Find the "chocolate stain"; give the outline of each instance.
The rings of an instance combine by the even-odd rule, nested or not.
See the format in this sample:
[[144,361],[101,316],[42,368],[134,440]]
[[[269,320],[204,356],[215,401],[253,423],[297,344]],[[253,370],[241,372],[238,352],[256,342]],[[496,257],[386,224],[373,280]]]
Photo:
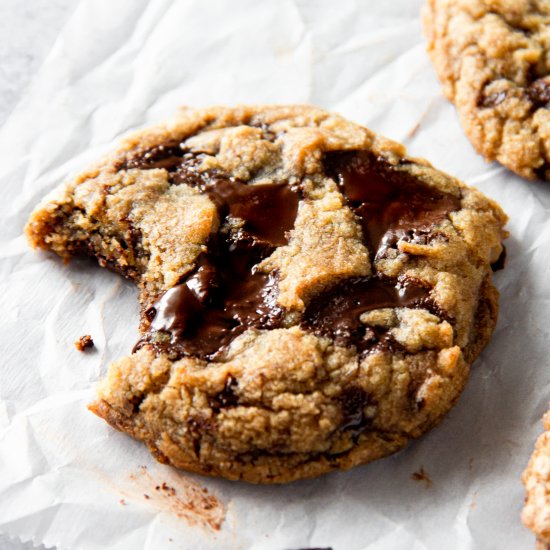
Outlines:
[[136,473],[130,474],[129,478],[132,483],[132,494],[125,494],[126,500],[140,500],[145,505],[153,508],[155,512],[162,512],[171,514],[185,521],[188,525],[201,527],[214,532],[220,531],[225,520],[227,510],[223,502],[198,483],[180,474],[171,473],[167,471],[162,473],[168,479],[159,484],[155,477],[148,472],[147,467],[143,466]]
[[432,481],[422,466],[418,471],[411,474],[411,478],[412,480],[425,483],[427,487],[431,487],[432,483]]

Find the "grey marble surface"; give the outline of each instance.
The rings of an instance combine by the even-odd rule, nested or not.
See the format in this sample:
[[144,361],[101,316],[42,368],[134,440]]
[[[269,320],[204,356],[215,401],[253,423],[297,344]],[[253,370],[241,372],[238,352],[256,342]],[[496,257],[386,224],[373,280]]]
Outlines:
[[[4,535],[0,535],[0,550],[48,550],[42,545],[36,547],[31,543],[22,543],[17,540],[13,540]],[[50,550],[56,550],[54,549],[47,549]]]
[[[0,126],[4,123],[13,109],[17,104],[54,43],[62,27],[78,3],[78,0],[0,0]],[[0,541],[0,550],[5,548]]]
[[[22,97],[40,66],[53,45],[60,31],[77,4],[79,0],[0,0],[0,127],[5,122]],[[37,548],[31,543],[22,543],[0,534],[0,550],[29,550]],[[38,550],[44,550],[44,546],[40,546]]]

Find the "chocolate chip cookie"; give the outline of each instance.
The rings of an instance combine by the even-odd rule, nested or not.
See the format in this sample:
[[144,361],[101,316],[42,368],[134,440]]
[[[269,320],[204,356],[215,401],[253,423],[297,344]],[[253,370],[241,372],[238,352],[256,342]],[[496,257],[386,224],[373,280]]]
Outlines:
[[423,13],[424,25],[428,41],[428,50],[446,95],[456,106],[463,128],[477,151],[490,161],[496,160],[525,178],[550,180],[550,3],[546,0],[428,0]]
[[470,366],[489,339],[497,318],[497,292],[493,286],[491,265],[501,257],[505,216],[499,206],[476,190],[433,168],[427,161],[406,157],[404,147],[321,109],[305,106],[265,106],[182,110],[169,122],[131,135],[113,155],[51,194],[33,213],[25,230],[33,246],[51,250],[66,260],[84,253],[135,282],[140,288],[141,336],[132,353],[112,364],[90,409],[116,428],[144,441],[158,460],[196,472],[255,482],[286,482],[364,463],[397,451],[440,421],[464,388]]
[[522,476],[522,480],[526,490],[526,497],[522,515],[523,523],[537,535],[537,549],[544,550],[550,549],[550,411],[543,417],[544,431],[539,437],[536,443],[534,452]]

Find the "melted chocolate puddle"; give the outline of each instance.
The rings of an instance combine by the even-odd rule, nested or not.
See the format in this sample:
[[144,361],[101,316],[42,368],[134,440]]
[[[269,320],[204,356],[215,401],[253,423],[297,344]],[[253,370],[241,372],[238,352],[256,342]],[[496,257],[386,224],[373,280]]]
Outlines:
[[200,185],[217,206],[222,217],[229,215],[244,221],[243,227],[226,235],[213,235],[208,244],[208,253],[200,256],[194,271],[185,281],[166,292],[146,313],[152,321],[150,331],[169,333],[170,339],[164,344],[159,343],[158,338],[152,339],[150,334],[144,338],[173,355],[191,355],[213,359],[216,353],[249,327],[266,328],[275,328],[280,325],[282,311],[277,305],[277,277],[273,274],[266,275],[255,270],[255,266],[271,253],[275,247],[286,244],[288,231],[293,227],[299,200],[298,192],[285,184],[247,185],[243,183],[226,179],[211,179]]
[[227,229],[211,236],[208,245],[208,252],[200,255],[192,272],[179,284],[169,290],[145,312],[151,327],[134,348],[149,343],[173,357],[189,355],[212,359],[236,337],[250,327],[275,328],[280,325],[282,310],[277,305],[277,275],[257,272],[256,266],[276,248],[287,243],[287,235],[294,225],[300,197],[298,191],[285,184],[248,185],[240,181],[201,173],[194,169],[199,159],[183,152],[177,143],[151,149],[141,159],[133,158],[126,162],[126,168],[163,168],[168,170],[171,184],[185,183],[197,187],[209,196],[216,206],[222,222],[229,217],[240,220],[240,227]]
[[276,277],[254,272],[254,251],[234,254],[222,245],[220,254],[200,255],[197,269],[184,283],[177,285],[168,291],[146,312],[152,319],[149,336],[159,332],[167,333],[171,338],[165,342],[147,337],[141,341],[148,341],[172,355],[191,355],[213,359],[218,351],[229,344],[234,338],[250,327],[275,328],[279,325],[282,311],[277,305],[277,282]]
[[[119,168],[167,169],[171,184],[187,183],[207,194],[217,207],[222,223],[229,217],[240,221],[240,227],[225,227],[209,240],[207,253],[200,255],[192,272],[144,312],[151,326],[137,344],[135,350],[147,343],[175,358],[187,355],[213,359],[237,336],[250,327],[270,329],[280,326],[283,312],[277,304],[278,287],[276,273],[266,274],[257,271],[256,266],[276,248],[287,243],[289,231],[293,228],[300,198],[298,191],[286,184],[248,185],[240,181],[199,172],[196,167],[201,157],[184,151],[177,142],[156,147],[122,161]],[[449,213],[460,208],[460,198],[435,190],[408,174],[397,170],[386,161],[364,151],[329,153],[325,159],[325,171],[335,180],[362,224],[365,241],[374,259],[381,258],[401,240],[426,244],[439,235],[433,228],[446,219]],[[399,347],[385,329],[365,326],[359,320],[362,313],[378,308],[423,307],[442,315],[429,297],[429,289],[414,281],[398,281],[377,277],[349,278],[334,285],[309,303],[303,316],[302,327],[319,334],[330,336],[340,345],[355,345],[360,352]]]
[[408,173],[398,170],[383,159],[374,157],[372,153],[365,151],[328,154],[325,164],[326,171],[338,184],[341,191],[346,197],[350,206],[360,218],[367,246],[375,259],[383,257],[390,248],[396,248],[399,241],[405,241],[421,244],[426,244],[439,234],[433,228],[448,218],[449,213],[460,209],[460,198],[432,188]]
[[360,322],[360,317],[363,313],[376,309],[402,307],[430,307],[429,290],[412,282],[402,285],[394,281],[376,278],[360,277],[345,280],[323,293],[308,305],[303,318],[303,326],[317,333],[332,337],[337,345],[343,346],[354,345],[359,352],[371,351],[396,347],[397,343],[388,335],[386,330],[375,327],[369,327]]
[[[405,240],[411,242],[426,244],[439,235],[433,228],[448,218],[448,213],[460,209],[460,198],[433,189],[409,174],[396,170],[387,161],[373,156],[369,151],[330,153],[325,160],[325,171],[336,181],[349,204],[361,221],[365,242],[374,260],[384,257],[390,248],[396,248],[399,241]],[[397,281],[381,277],[359,277],[345,280],[320,294],[306,307],[301,326],[320,334],[332,337],[337,344],[344,346],[353,345],[361,352],[385,349],[394,349],[399,347],[386,330],[378,327],[369,327],[360,322],[360,315],[373,309],[404,307],[423,307],[441,316],[446,317],[431,300],[429,289],[414,281]]]

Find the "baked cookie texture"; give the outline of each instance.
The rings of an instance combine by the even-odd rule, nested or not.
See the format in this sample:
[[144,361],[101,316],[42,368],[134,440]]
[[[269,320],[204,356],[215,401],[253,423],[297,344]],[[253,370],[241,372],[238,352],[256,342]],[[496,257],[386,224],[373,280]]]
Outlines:
[[428,43],[428,52],[432,60],[446,96],[455,104],[464,130],[477,151],[489,161],[497,160],[522,177],[550,180],[550,2],[546,0],[428,0],[423,10],[423,21]]
[[526,492],[526,497],[524,507],[522,511],[522,519],[524,524],[535,533],[537,540],[537,550],[547,550],[550,546],[550,411],[548,411],[543,418],[544,431],[537,440],[534,451],[523,474],[522,479]]
[[142,337],[131,354],[112,364],[90,409],[117,429],[145,442],[157,460],[199,473],[263,483],[287,482],[365,463],[397,451],[440,421],[464,388],[470,366],[489,339],[496,322],[498,294],[493,285],[491,265],[501,257],[506,216],[495,202],[422,160],[406,157],[404,147],[331,113],[310,106],[245,106],[233,108],[182,109],[168,122],[131,135],[114,154],[50,194],[32,214],[25,230],[32,246],[52,250],[66,260],[85,253],[137,283],[140,289]]

